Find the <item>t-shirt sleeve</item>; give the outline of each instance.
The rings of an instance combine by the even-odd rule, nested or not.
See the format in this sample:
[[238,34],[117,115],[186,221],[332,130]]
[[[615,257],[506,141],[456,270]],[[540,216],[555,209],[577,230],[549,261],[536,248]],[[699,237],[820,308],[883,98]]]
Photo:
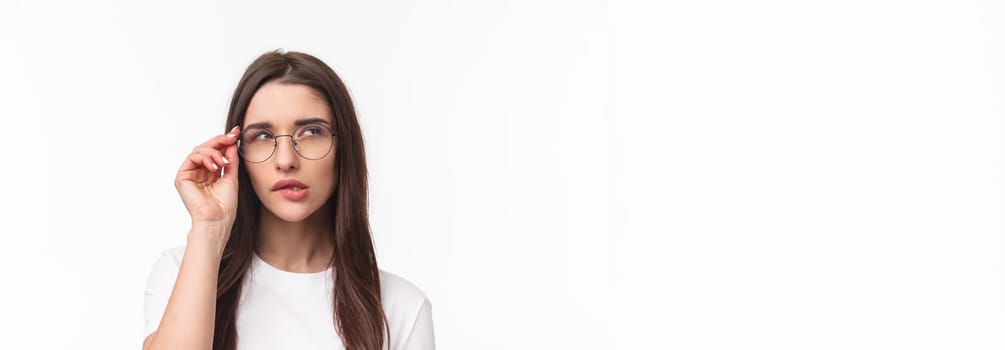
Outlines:
[[401,349],[404,350],[435,350],[435,344],[434,333],[431,310],[431,303],[429,299],[425,298],[420,308],[410,333]]
[[180,259],[172,253],[172,249],[164,252],[154,264],[149,275],[145,291],[144,314],[145,323],[143,337],[144,339],[152,333],[157,330],[165,310],[180,268]]

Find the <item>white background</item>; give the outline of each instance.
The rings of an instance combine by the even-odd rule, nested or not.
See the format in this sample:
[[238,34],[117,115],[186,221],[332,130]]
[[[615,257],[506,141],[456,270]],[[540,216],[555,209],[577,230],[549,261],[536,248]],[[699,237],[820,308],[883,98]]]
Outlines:
[[371,213],[379,264],[425,289],[432,301],[439,349],[632,349],[1000,349],[1005,346],[1003,117],[1005,109],[1005,8],[991,1],[670,1],[662,5],[609,1],[237,2],[85,2],[5,1],[0,4],[0,115],[4,129],[0,233],[0,349],[139,349],[141,342],[143,291],[149,269],[162,250],[184,244],[189,219],[172,184],[176,170],[192,147],[222,130],[229,99],[244,68],[261,53],[278,48],[312,53],[331,65],[351,88],[363,128],[371,174]]

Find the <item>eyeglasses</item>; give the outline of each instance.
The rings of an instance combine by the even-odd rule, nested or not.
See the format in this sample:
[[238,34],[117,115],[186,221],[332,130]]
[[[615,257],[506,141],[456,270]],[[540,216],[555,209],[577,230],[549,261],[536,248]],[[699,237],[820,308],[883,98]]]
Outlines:
[[318,124],[304,125],[297,129],[290,135],[275,135],[266,129],[254,129],[246,133],[242,132],[238,139],[238,149],[241,156],[248,162],[259,163],[266,161],[275,153],[279,137],[291,137],[293,148],[301,157],[312,160],[317,160],[323,158],[331,151],[335,135],[328,127]]

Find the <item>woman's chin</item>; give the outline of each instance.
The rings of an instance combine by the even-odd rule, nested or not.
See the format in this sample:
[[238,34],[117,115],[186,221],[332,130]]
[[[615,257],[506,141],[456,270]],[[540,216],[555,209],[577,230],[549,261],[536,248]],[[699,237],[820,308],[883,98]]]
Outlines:
[[302,204],[291,204],[286,203],[282,204],[279,204],[278,207],[269,208],[266,206],[273,215],[279,219],[288,222],[300,222],[306,220],[313,212],[307,208]]

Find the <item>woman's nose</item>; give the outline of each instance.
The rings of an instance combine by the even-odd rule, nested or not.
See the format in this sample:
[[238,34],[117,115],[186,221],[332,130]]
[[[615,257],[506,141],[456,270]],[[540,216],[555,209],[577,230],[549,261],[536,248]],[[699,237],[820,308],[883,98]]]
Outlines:
[[287,171],[298,168],[299,164],[299,156],[294,147],[292,137],[281,137],[277,139],[276,152],[275,157],[277,170],[282,171]]

